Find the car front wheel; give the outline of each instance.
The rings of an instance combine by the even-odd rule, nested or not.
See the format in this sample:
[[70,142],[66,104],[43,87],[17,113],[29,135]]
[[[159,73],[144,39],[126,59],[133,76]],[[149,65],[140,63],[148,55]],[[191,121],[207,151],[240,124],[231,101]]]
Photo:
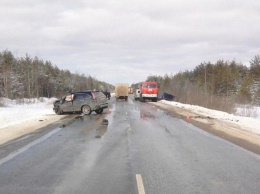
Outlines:
[[103,110],[102,108],[95,111],[97,114],[102,114]]
[[87,105],[84,105],[82,108],[82,113],[86,115],[90,115],[92,111],[91,112],[91,108]]
[[62,113],[62,109],[61,111],[60,107],[55,107],[55,109],[54,109],[56,114],[59,115],[63,114]]

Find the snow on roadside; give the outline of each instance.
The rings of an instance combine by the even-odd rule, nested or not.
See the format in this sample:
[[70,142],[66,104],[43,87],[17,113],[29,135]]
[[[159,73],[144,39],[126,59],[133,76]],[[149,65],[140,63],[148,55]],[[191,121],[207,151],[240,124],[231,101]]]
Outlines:
[[260,107],[249,105],[238,105],[236,109],[236,115],[241,116],[248,117],[259,118],[260,120]]
[[55,114],[52,109],[53,105],[52,103],[55,99],[56,98],[47,99],[49,98],[32,99],[12,100],[4,98],[1,98],[1,104],[5,106],[4,107],[0,107],[0,124],[1,122],[0,129],[1,129],[18,124],[22,124],[29,121],[39,119],[43,116],[46,115]]
[[164,100],[160,100],[161,103],[176,107],[183,109],[186,109],[194,112],[195,113],[205,116],[209,116],[209,117],[224,121],[232,122],[237,124],[241,126],[242,128],[243,129],[251,131],[257,134],[260,134],[260,119],[247,117],[238,116],[224,112],[215,110],[208,109],[203,107],[197,106],[196,105],[184,104],[177,102],[172,102]]

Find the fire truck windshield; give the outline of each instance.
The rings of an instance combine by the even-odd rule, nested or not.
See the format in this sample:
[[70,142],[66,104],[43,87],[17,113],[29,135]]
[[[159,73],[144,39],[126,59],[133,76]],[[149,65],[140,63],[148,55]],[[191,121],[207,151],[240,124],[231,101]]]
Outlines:
[[157,84],[143,84],[143,88],[157,88]]

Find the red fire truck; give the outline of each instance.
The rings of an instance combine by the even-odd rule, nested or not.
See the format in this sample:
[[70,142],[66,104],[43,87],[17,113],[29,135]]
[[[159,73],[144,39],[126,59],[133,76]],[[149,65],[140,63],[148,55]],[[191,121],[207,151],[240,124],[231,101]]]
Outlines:
[[141,82],[140,85],[140,101],[144,101],[148,99],[148,100],[152,100],[153,102],[157,102],[158,92],[158,84],[155,82]]

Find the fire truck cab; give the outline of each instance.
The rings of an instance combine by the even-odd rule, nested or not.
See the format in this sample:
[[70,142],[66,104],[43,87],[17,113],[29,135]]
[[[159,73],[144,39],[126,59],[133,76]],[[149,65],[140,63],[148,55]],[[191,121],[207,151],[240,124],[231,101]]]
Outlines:
[[151,100],[154,102],[157,102],[158,92],[158,84],[155,82],[141,82],[139,87],[141,92],[140,93],[140,101]]

